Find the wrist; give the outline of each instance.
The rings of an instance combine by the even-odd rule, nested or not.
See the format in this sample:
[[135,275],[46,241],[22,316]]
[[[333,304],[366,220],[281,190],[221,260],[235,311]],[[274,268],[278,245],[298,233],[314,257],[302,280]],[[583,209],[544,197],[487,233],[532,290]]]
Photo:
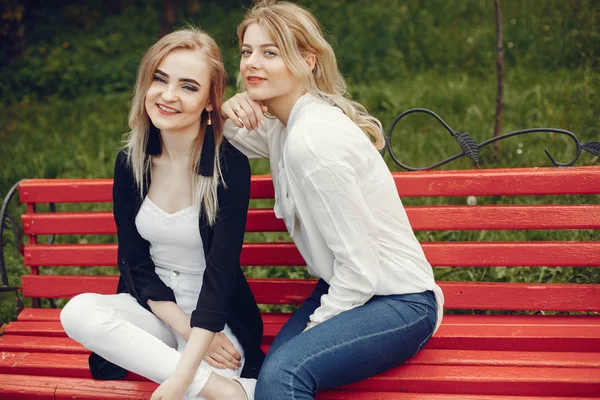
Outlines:
[[183,371],[176,370],[172,377],[178,381],[182,386],[185,385],[186,389],[193,381],[195,375],[194,371]]

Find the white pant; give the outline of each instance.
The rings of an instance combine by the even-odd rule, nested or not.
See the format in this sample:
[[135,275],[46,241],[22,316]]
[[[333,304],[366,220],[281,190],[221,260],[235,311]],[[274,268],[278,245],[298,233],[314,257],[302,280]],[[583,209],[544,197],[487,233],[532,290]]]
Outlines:
[[[129,294],[103,295],[85,292],[71,299],[61,312],[60,318],[64,329],[68,336],[107,360],[128,370],[158,383],[162,383],[174,373],[187,342],[171,328],[152,313],[144,308]],[[195,309],[198,296],[202,283],[202,275],[186,274],[156,267],[156,272],[166,285],[173,290],[179,307],[189,315]],[[235,370],[213,368],[203,360],[197,371],[193,382],[188,390],[188,395],[194,396],[202,390],[212,372],[228,377],[239,376],[244,364],[244,354],[242,346],[226,324],[223,332],[242,356],[241,367]]]

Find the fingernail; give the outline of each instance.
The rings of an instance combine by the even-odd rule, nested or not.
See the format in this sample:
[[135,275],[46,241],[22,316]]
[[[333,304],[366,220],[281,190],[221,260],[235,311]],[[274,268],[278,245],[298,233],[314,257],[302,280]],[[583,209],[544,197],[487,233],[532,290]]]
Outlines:
[[261,126],[266,122],[264,120],[260,120],[259,123]]

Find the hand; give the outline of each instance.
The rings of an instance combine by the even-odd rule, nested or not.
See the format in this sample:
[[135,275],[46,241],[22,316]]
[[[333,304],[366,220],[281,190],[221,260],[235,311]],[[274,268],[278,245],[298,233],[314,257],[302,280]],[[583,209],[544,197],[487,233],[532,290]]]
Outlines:
[[153,393],[150,400],[183,400],[186,394],[188,388],[191,383],[180,377],[176,375],[173,375],[163,382]]
[[255,130],[264,123],[264,113],[268,110],[268,108],[249,98],[246,92],[242,92],[235,95],[228,100],[222,105],[221,111],[223,119],[229,119],[239,128],[244,127],[250,130]]
[[219,369],[224,369],[228,368],[232,370],[238,369],[241,365],[241,355],[235,348],[232,343],[222,331],[216,334],[204,358],[207,363],[212,366]]

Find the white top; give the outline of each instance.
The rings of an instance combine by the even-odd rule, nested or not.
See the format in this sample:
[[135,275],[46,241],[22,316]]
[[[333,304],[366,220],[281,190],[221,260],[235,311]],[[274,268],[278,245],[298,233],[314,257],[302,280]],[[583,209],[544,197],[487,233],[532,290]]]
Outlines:
[[316,325],[344,311],[363,305],[374,295],[406,294],[432,290],[435,294],[438,310],[437,330],[442,319],[444,298],[441,290],[434,280],[433,272],[410,225],[392,176],[385,162],[363,131],[339,109],[307,93],[298,99],[292,110],[286,127],[278,119],[268,119],[258,132],[236,127],[230,120],[225,125],[225,136],[239,149],[250,158],[269,158],[275,191],[275,215],[283,220],[296,246],[306,262],[310,272],[324,279],[330,286],[328,294],[321,297],[321,305],[310,317],[311,325]]
[[171,214],[163,210],[153,202],[150,198],[146,196],[135,219],[136,228],[142,237],[150,243],[150,255],[155,266],[189,274],[203,274],[206,266],[202,240],[199,230],[199,207],[193,205]]

